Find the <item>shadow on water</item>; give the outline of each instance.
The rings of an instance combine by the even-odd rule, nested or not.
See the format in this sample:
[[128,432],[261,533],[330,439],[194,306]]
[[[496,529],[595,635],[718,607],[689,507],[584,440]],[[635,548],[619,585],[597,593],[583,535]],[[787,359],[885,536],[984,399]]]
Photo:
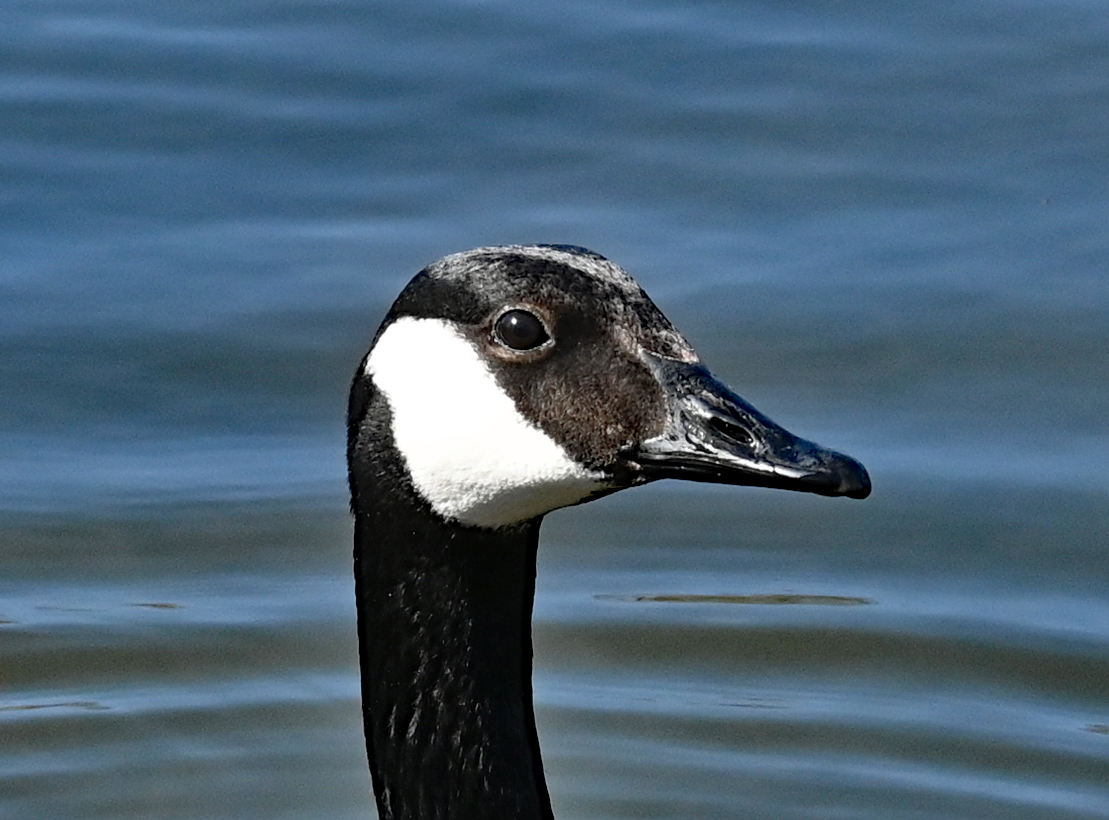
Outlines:
[[724,595],[698,594],[659,594],[623,596],[612,596],[600,595],[594,596],[599,600],[621,600],[635,602],[690,603],[765,605],[783,605],[855,606],[875,603],[870,600],[858,597],[830,595],[775,593],[771,594]]

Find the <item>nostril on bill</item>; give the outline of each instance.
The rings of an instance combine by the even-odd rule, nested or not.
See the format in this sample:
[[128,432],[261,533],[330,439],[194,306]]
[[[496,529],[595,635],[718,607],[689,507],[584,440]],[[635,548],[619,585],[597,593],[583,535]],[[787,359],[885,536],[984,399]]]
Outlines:
[[753,448],[755,444],[754,436],[746,429],[724,418],[713,415],[708,420],[708,425],[717,432],[728,439],[746,448]]

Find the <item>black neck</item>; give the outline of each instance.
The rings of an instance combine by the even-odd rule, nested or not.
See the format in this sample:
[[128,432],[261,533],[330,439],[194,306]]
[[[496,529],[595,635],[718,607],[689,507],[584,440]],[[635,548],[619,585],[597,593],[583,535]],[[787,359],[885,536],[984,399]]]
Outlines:
[[533,716],[531,622],[539,519],[511,530],[488,531],[449,525],[429,512],[423,504],[390,492],[389,503],[369,503],[355,512],[355,559],[364,721],[371,771],[381,820],[552,819]]

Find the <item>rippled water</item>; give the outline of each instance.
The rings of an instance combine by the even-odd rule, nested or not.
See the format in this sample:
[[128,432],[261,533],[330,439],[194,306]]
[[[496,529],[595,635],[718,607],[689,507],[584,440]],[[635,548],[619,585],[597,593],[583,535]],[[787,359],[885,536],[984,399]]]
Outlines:
[[0,12],[0,818],[350,818],[373,816],[361,731],[343,458],[345,386],[390,301],[413,273],[441,254],[492,242],[551,241],[589,245],[630,269],[723,378],[789,429],[860,457],[875,478],[875,494],[863,503],[667,482],[552,515],[544,526],[536,607],[536,702],[552,798],[559,818],[1109,818],[1109,141],[1109,18],[1097,3],[748,4],[245,2],[7,0]]

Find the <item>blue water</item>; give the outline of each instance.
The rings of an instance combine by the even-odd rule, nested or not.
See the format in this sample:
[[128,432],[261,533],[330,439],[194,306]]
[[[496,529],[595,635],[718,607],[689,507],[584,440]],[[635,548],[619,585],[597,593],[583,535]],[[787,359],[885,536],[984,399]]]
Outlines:
[[345,388],[389,303],[414,272],[443,254],[485,244],[539,241],[587,245],[627,267],[721,376],[779,423],[864,461],[876,486],[865,503],[666,483],[551,515],[544,530],[536,614],[536,700],[552,798],[559,818],[1109,819],[1109,46],[1109,17],[1099,2],[938,2],[904,4],[468,2],[6,0],[0,15],[0,818],[325,818],[374,816],[361,738],[343,461]]

